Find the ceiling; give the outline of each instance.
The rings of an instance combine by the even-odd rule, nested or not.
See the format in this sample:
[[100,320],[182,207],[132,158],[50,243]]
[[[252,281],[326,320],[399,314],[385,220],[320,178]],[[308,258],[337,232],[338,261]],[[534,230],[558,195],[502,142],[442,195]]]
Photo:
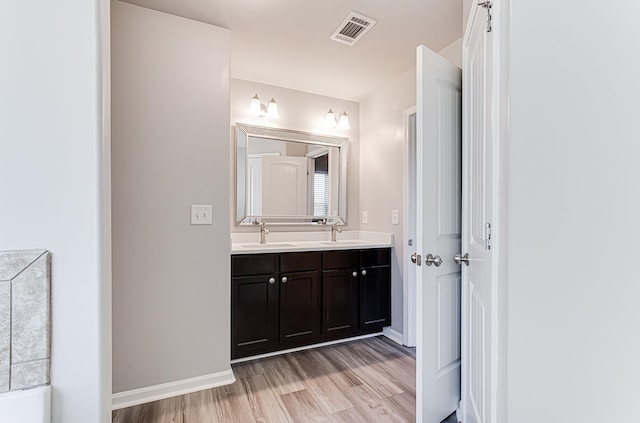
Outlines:
[[[125,0],[133,4],[227,28],[232,31],[231,65],[231,77],[242,79],[355,101],[361,100],[386,81],[415,67],[415,47],[422,43],[435,51],[439,51],[462,36],[462,0],[194,0]],[[377,20],[377,24],[353,47],[330,40],[330,36],[351,10]]]

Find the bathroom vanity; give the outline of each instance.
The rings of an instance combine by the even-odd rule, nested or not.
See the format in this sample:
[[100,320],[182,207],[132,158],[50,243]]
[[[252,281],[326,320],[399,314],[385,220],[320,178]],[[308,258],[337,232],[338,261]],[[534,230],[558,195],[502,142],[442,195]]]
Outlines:
[[324,241],[266,245],[262,247],[257,244],[234,244],[231,260],[231,305],[232,359],[236,359],[276,351],[377,332],[390,325],[391,249],[385,242],[347,241],[334,243]]
[[[391,235],[346,230],[347,210],[348,139],[289,130],[236,124],[236,182],[235,223],[240,229],[232,235],[231,278],[231,329],[232,337],[231,358],[236,359],[378,332],[390,324],[391,266]],[[287,233],[268,229],[295,227],[299,230]]]

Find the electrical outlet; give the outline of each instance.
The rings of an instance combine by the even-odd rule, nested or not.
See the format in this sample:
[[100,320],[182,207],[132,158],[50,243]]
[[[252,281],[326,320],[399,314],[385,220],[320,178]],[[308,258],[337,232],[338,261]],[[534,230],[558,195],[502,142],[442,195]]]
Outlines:
[[368,222],[368,213],[367,211],[363,211],[362,214],[362,222],[363,224],[367,224]]
[[394,225],[398,225],[399,223],[399,211],[397,210],[392,210],[391,213],[391,223]]
[[212,225],[212,205],[191,205],[191,225]]

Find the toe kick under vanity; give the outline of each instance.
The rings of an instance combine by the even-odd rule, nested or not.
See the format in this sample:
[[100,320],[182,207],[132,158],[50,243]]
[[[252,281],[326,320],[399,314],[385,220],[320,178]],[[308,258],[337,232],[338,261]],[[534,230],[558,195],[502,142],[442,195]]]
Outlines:
[[309,241],[265,244],[249,243],[233,243],[231,261],[231,307],[232,359],[236,359],[351,337],[381,332],[383,327],[390,325],[391,299],[391,235],[379,234],[383,236],[372,240]]

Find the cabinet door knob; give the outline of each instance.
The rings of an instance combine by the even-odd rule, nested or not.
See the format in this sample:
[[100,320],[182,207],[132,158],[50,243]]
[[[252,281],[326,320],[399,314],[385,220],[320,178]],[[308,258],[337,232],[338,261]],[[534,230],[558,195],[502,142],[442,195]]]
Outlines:
[[366,270],[362,270],[361,274],[364,276],[366,276],[367,272]]
[[288,279],[287,277],[282,277],[281,281],[283,282],[281,283],[285,283],[289,280]]
[[357,277],[357,273],[355,270],[352,274],[353,277]]
[[274,284],[275,283],[275,279],[276,278],[273,277],[269,278],[268,282],[271,284]]

